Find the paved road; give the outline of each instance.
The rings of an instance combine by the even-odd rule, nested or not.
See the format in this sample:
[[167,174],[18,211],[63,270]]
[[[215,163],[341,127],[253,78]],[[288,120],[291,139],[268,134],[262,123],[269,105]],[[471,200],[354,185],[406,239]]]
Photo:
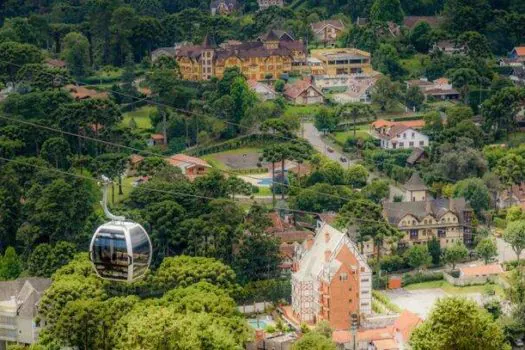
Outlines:
[[[332,147],[334,152],[328,152],[328,148],[329,146],[322,137],[322,133],[318,131],[312,122],[302,123],[302,137],[308,141],[316,150],[325,155],[329,158],[340,163],[345,168],[357,162],[348,158],[348,156],[343,153]],[[400,188],[392,184],[390,186],[390,200],[392,201],[395,196],[404,196],[404,191]],[[375,173],[369,173],[369,181],[379,177],[379,175]],[[345,162],[342,162],[341,159],[343,157],[349,161]]]
[[[496,243],[498,252],[498,259],[501,263],[502,262],[513,260],[516,260],[516,255],[508,243],[507,243],[501,238],[497,237],[496,239]],[[525,259],[525,251],[521,253],[520,259]]]

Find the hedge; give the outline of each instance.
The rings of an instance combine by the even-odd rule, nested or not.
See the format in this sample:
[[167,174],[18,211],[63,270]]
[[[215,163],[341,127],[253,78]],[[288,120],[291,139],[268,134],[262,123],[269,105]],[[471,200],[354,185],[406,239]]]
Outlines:
[[406,286],[412,284],[425,282],[442,280],[444,279],[443,274],[442,272],[426,273],[418,272],[414,274],[408,274],[410,273],[403,274],[402,280],[403,284],[403,286]]
[[222,152],[250,145],[250,146],[267,144],[265,143],[270,142],[278,142],[282,140],[279,136],[272,134],[252,134],[243,136],[217,144],[206,146],[198,147],[191,149],[186,150],[186,154],[193,156],[201,156],[209,154]]

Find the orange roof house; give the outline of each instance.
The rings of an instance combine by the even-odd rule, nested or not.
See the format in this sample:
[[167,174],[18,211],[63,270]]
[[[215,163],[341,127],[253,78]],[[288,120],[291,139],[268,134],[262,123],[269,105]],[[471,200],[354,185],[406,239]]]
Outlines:
[[487,265],[482,265],[478,266],[464,267],[460,268],[460,275],[466,277],[484,277],[498,275],[504,272],[504,271],[500,264],[491,264]]
[[181,169],[182,173],[191,180],[194,180],[196,177],[204,175],[208,172],[211,167],[206,161],[199,158],[194,157],[182,154],[177,154],[172,156],[167,159],[168,163]]
[[[419,316],[405,309],[394,322],[393,324],[382,328],[364,329],[358,330],[357,334],[358,348],[361,349],[366,348],[370,344],[374,345],[376,350],[392,350],[405,349],[412,333],[423,321]],[[338,344],[348,344],[353,341],[352,334],[349,330],[337,330],[332,333],[332,340]]]

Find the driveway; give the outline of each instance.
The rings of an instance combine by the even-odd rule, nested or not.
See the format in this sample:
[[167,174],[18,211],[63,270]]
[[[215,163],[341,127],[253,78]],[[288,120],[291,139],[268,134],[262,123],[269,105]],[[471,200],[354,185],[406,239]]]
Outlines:
[[[322,133],[315,127],[313,123],[308,122],[302,124],[302,137],[308,141],[317,151],[323,154],[332,160],[336,161],[342,165],[345,169],[351,165],[356,163],[356,161],[349,159],[347,155],[333,148],[333,152],[328,152],[328,148],[329,146],[322,137]],[[404,190],[390,183],[390,201],[393,201],[394,196],[404,196]],[[369,181],[380,177],[376,173],[370,172],[369,175]],[[343,157],[347,159],[347,162],[343,162],[339,159]]]
[[[496,240],[497,249],[498,253],[498,258],[499,262],[503,262],[507,261],[516,260],[516,255],[514,251],[512,249],[510,245],[501,238],[497,237]],[[520,259],[525,259],[525,251],[520,255]]]
[[[451,296],[442,289],[436,288],[434,289],[427,289],[409,290],[403,289],[383,291],[391,300],[391,301],[402,309],[406,309],[420,316],[421,318],[426,319],[431,311],[436,301],[441,298]],[[461,295],[475,301],[479,304],[481,304],[481,293],[470,293]]]

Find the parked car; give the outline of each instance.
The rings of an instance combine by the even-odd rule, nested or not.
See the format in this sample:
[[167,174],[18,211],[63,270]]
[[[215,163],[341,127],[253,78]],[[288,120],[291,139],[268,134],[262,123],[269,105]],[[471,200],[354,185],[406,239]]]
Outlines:
[[330,147],[327,147],[327,151],[330,153],[333,153],[334,151],[335,150]]

